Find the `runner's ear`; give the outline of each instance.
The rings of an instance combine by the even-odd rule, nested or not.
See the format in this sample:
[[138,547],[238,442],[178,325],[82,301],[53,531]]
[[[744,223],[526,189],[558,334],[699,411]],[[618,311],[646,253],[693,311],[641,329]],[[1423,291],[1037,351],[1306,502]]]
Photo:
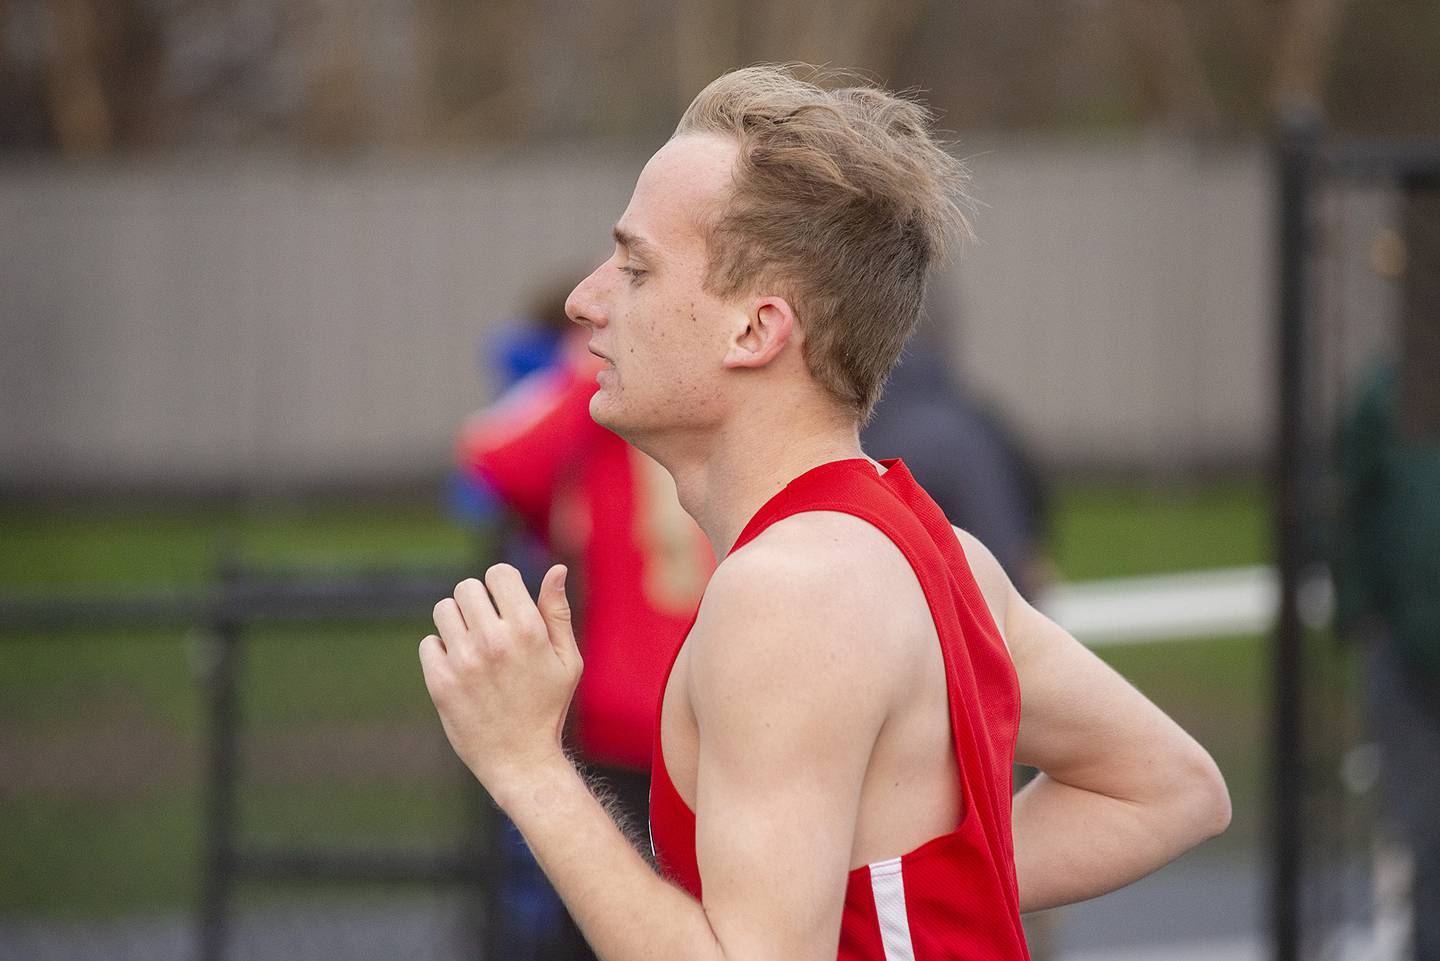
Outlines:
[[757,368],[766,366],[773,361],[791,340],[799,338],[799,328],[792,306],[783,298],[771,296],[752,301],[744,317],[745,325],[737,330],[727,350],[723,365],[728,368]]

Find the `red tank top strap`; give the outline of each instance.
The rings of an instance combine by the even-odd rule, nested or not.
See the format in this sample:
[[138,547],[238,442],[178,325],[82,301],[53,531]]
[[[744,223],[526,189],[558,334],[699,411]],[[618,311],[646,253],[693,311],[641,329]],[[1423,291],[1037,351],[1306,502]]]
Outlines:
[[[878,492],[869,479],[878,480],[880,476],[867,458],[851,458],[824,463],[795,478],[761,507],[744,527],[729,553],[734,553],[772,524],[795,513],[829,508],[812,506],[818,501],[845,503],[868,499]],[[888,468],[900,462],[892,460],[881,463]]]

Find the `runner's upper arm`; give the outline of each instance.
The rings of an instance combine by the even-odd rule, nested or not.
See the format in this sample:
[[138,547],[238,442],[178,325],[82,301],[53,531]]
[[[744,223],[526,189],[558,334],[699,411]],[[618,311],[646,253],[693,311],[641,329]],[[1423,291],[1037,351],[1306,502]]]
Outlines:
[[885,698],[875,683],[876,634],[884,629],[851,560],[833,553],[752,550],[727,560],[711,582],[691,639],[688,691],[699,731],[696,801],[697,853],[703,888],[703,905],[725,956],[750,961],[831,961],[835,954],[864,773],[885,712]]
[[1019,597],[1003,568],[991,552],[973,535],[959,527],[951,525],[960,542],[973,576],[981,590],[994,621],[1007,645],[1011,644],[1007,629],[1009,609],[1012,596]]
[[1193,797],[1196,807],[1229,813],[1223,782],[1208,753],[1171,719],[1091,651],[1029,603],[1015,590],[995,559],[972,536],[956,528],[971,567],[992,609],[1003,608],[997,621],[1007,641],[1020,683],[1022,709],[1015,759],[1070,785],[1114,797],[1140,802]]

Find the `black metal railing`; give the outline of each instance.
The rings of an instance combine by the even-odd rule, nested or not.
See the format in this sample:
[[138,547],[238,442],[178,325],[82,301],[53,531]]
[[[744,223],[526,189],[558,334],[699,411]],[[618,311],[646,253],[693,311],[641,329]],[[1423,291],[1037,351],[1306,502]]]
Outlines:
[[238,836],[237,808],[243,776],[239,750],[245,721],[240,705],[240,680],[248,633],[260,625],[368,622],[423,619],[437,599],[450,594],[460,577],[454,574],[380,571],[324,576],[307,573],[261,573],[232,561],[220,563],[217,584],[205,589],[76,596],[0,597],[0,628],[9,631],[194,627],[203,630],[202,678],[207,726],[204,779],[204,848],[197,916],[196,955],[201,961],[222,961],[226,954],[236,887],[242,881],[422,883],[465,886],[476,894],[475,921],[467,935],[473,946],[471,957],[494,957],[495,925],[489,925],[497,876],[488,799],[474,779],[465,779],[466,802],[475,815],[466,820],[474,829],[447,850],[267,847],[243,845]]

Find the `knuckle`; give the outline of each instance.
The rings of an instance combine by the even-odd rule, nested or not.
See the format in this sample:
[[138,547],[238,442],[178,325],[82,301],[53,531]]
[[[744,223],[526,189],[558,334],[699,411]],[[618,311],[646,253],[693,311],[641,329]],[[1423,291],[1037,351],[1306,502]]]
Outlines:
[[468,595],[472,594],[478,589],[482,589],[483,586],[478,579],[471,577],[463,580],[457,584],[453,595],[458,598],[462,595]]
[[467,644],[453,647],[451,656],[447,659],[455,671],[463,673],[473,670],[480,659],[480,652],[476,652],[475,645]]

